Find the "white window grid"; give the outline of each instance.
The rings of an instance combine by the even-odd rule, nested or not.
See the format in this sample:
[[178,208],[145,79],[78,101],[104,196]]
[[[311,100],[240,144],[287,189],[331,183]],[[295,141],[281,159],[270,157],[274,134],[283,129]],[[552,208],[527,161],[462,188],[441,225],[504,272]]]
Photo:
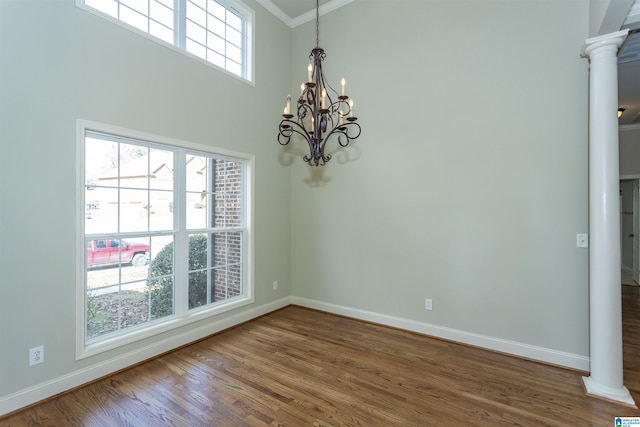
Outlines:
[[240,74],[243,67],[243,61],[244,39],[242,35],[244,31],[244,21],[239,12],[225,7],[219,2],[212,0],[187,0],[186,7],[186,23],[185,46],[186,50],[233,73]]
[[[78,249],[79,261],[83,267],[78,278],[78,326],[76,354],[79,359],[123,345],[154,334],[218,313],[253,302],[253,283],[250,251],[247,246],[252,247],[248,225],[249,210],[248,205],[252,190],[247,186],[248,172],[248,158],[240,153],[223,154],[206,151],[194,151],[185,147],[170,145],[173,140],[163,141],[162,136],[157,144],[153,139],[141,139],[134,133],[133,137],[124,136],[120,133],[111,133],[112,126],[95,124],[98,130],[92,130],[85,124],[90,122],[79,121],[79,142],[88,137],[104,136],[108,140],[129,144],[133,143],[145,147],[173,151],[176,171],[176,177],[185,174],[185,159],[191,155],[198,155],[208,159],[230,161],[241,165],[241,220],[230,225],[223,214],[223,224],[216,224],[212,218],[202,227],[188,227],[185,223],[185,203],[177,200],[187,194],[185,178],[176,178],[174,185],[176,214],[173,227],[155,230],[132,232],[118,230],[112,233],[85,234],[84,227],[80,227],[82,242]],[[227,235],[239,235],[241,248],[237,262],[228,262],[224,265],[207,262],[213,275],[220,268],[226,275],[230,268],[239,272],[240,292],[226,300],[213,301],[212,295],[208,295],[206,305],[195,307],[188,306],[188,286],[182,284],[182,291],[176,291],[173,315],[157,319],[150,319],[148,322],[101,336],[90,338],[86,336],[87,267],[84,262],[87,242],[93,239],[119,239],[148,238],[150,242],[157,238],[173,240],[176,249],[181,244],[186,249],[189,236],[195,234],[207,234],[211,240],[217,235],[226,240]],[[173,273],[177,287],[181,277],[186,277],[190,273],[185,261],[184,265],[175,264]],[[85,192],[85,177],[83,173],[79,178],[82,183],[82,189],[78,194],[78,208],[86,208]],[[121,280],[120,286],[125,287],[130,284]],[[113,132],[118,132],[118,128],[113,128]],[[83,164],[79,170],[84,170]],[[85,159],[82,155],[78,159]],[[210,192],[215,193],[213,187]]]

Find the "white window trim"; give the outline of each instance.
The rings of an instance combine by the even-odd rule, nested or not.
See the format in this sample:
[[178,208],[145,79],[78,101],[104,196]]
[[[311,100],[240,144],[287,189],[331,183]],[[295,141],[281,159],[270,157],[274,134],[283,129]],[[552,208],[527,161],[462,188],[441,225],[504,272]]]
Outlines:
[[[127,129],[90,121],[80,119],[76,120],[76,216],[76,352],[76,361],[144,339],[251,304],[255,303],[254,264],[255,243],[254,238],[254,223],[255,179],[254,169],[255,159],[253,155],[172,138]],[[129,330],[124,330],[116,335],[88,344],[85,335],[86,316],[85,295],[85,272],[84,215],[85,180],[84,173],[84,138],[87,130],[158,143],[215,155],[234,157],[244,160],[246,172],[244,185],[246,198],[245,202],[247,214],[246,235],[246,242],[243,249],[243,260],[246,264],[245,270],[244,295],[219,303],[212,307],[205,306],[182,314],[174,315],[169,319],[160,319],[147,323],[140,327],[133,327]]]
[[165,41],[135,27],[89,6],[85,5],[84,0],[76,0],[76,7],[100,17],[147,39],[173,50],[214,69],[243,82],[255,87],[255,33],[254,28],[255,16],[255,12],[250,8],[236,0],[232,0],[231,4],[228,0],[224,0],[224,2],[235,9],[243,15],[245,22],[244,58],[246,62],[245,70],[246,76],[240,76],[187,51],[185,48]]

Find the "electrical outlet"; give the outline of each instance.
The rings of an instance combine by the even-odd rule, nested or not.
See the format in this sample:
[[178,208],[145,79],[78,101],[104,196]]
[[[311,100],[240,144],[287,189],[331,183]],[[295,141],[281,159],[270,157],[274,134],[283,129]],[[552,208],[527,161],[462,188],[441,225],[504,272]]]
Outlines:
[[427,310],[431,311],[433,308],[432,303],[432,299],[427,298],[426,300],[425,298],[425,310]]
[[278,281],[276,280],[277,281],[273,281],[273,289],[274,291],[278,289]]
[[29,365],[31,366],[45,362],[44,361],[44,346],[40,346],[33,348],[29,349]]

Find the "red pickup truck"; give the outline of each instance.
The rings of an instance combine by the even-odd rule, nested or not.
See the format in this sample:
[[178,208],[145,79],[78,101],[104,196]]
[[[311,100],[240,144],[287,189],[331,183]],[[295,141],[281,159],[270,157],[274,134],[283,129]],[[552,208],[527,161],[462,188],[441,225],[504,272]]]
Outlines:
[[149,245],[138,243],[128,243],[122,240],[114,239],[112,240],[89,240],[87,250],[87,266],[91,266],[115,264],[121,264],[130,263],[134,266],[139,267],[149,264]]

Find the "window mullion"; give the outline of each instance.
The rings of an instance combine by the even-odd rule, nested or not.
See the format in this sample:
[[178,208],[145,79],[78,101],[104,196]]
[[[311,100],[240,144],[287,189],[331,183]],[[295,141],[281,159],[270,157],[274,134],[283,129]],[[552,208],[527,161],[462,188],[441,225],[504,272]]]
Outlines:
[[[216,225],[215,221],[216,215],[216,178],[216,166],[217,160],[210,158],[208,159],[207,176],[207,185],[209,190],[207,196],[207,208],[209,212],[207,216],[207,227],[210,229],[215,229]],[[207,256],[207,303],[209,304],[215,300],[215,292],[212,292],[215,282],[215,233],[208,233]]]
[[241,40],[242,57],[241,58],[242,62],[243,77],[250,79],[250,71],[248,67],[250,63],[249,58],[249,44],[248,37],[249,39],[250,30],[248,25],[246,16],[243,16],[242,23],[242,32],[243,36]]
[[182,49],[186,49],[186,0],[174,0],[174,44]]
[[174,166],[174,182],[175,186],[174,197],[174,203],[177,208],[174,219],[175,223],[174,229],[178,231],[175,236],[174,249],[174,309],[176,315],[184,315],[188,310],[188,292],[189,234],[186,228],[186,152],[183,148],[176,151]]

